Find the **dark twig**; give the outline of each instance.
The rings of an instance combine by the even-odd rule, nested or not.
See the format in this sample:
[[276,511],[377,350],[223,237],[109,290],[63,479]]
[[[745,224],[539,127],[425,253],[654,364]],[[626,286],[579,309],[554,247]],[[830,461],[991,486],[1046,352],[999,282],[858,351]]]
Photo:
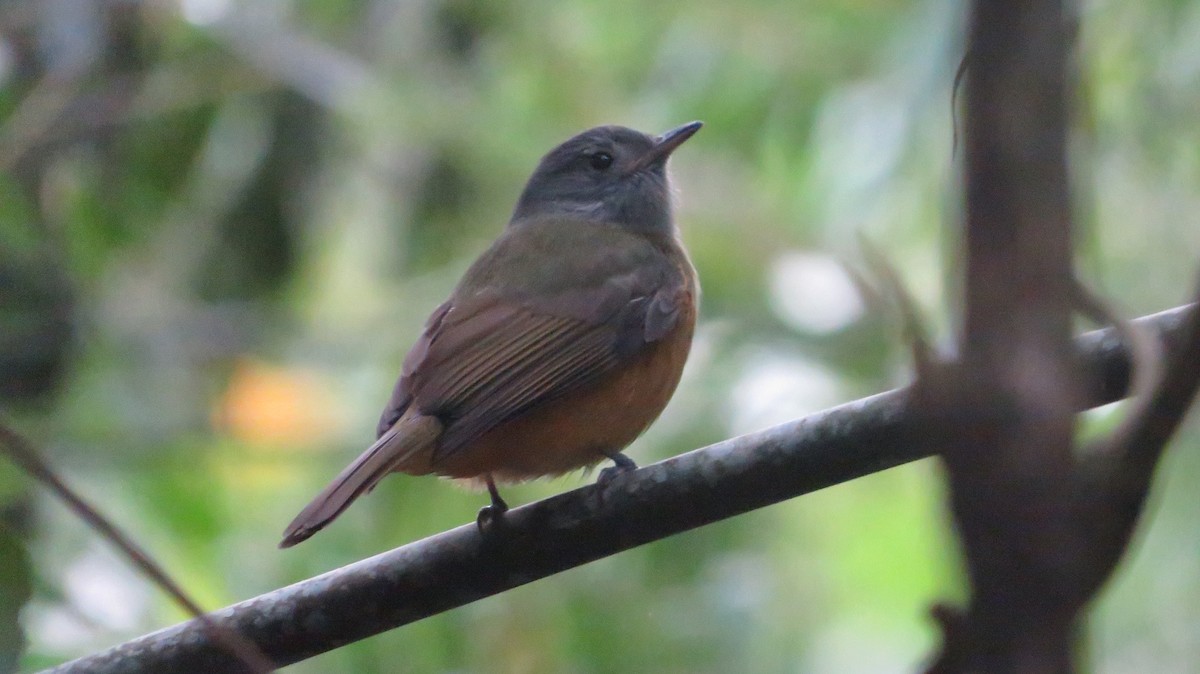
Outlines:
[[953,80],[950,105],[951,109],[952,137],[952,157],[956,156],[960,138],[958,118],[958,95],[970,67],[973,52],[969,49],[964,52],[956,69]]
[[200,630],[213,640],[214,647],[221,650],[224,656],[240,666],[242,671],[261,673],[273,671],[274,666],[253,643],[230,628],[211,619],[187,593],[144,551],[129,537],[67,485],[38,455],[28,440],[5,425],[0,423],[0,450],[25,472],[51,491],[91,528],[122,551],[135,567],[157,585],[189,613],[195,617]]
[[[1127,416],[1126,425],[1142,414],[1142,409],[1150,403],[1155,389],[1161,381],[1164,369],[1162,348],[1155,336],[1144,330],[1138,325],[1122,316],[1106,301],[1077,279],[1074,283],[1074,295],[1075,309],[1100,326],[1112,326],[1125,344],[1133,367],[1133,375],[1128,397],[1136,401],[1139,408]],[[1115,435],[1122,435],[1128,431],[1118,430]]]
[[859,235],[859,246],[867,262],[869,268],[879,277],[884,297],[888,298],[898,311],[904,338],[909,345],[918,379],[927,375],[932,375],[932,370],[936,365],[936,354],[917,308],[916,304],[891,261],[865,236]]
[[[1144,353],[1132,359],[1135,375],[1131,389],[1137,394],[1123,421],[1110,437],[1098,441],[1085,452],[1080,468],[1079,500],[1094,505],[1082,523],[1094,544],[1090,574],[1080,581],[1096,589],[1109,577],[1127,548],[1149,495],[1154,472],[1170,438],[1178,428],[1200,389],[1200,314],[1194,311],[1182,331],[1182,338],[1168,351],[1165,363],[1146,362],[1158,357],[1156,339],[1131,324],[1123,328],[1131,353],[1141,348]],[[1139,366],[1147,374],[1136,376]]]
[[[936,447],[915,429],[908,405],[909,391],[895,390],[702,449],[616,477],[604,485],[591,485],[507,512],[503,537],[483,541],[472,523],[212,613],[212,619],[254,641],[279,664],[289,664],[626,549],[786,499],[930,455]],[[145,670],[165,674],[202,671],[241,671],[238,664],[192,621],[150,634],[107,651],[64,664],[53,672],[99,674]],[[1089,406],[1119,400],[1127,386],[1129,369],[1121,342],[1112,329],[1086,334],[1077,340],[1078,356],[1090,376]],[[1179,307],[1138,321],[1177,348],[1184,322],[1196,313],[1195,307]]]
[[[1147,376],[1148,385],[1156,384],[1152,390],[1143,390],[1148,402],[1133,409],[1128,419],[1117,431],[1111,441],[1111,450],[1120,460],[1119,473],[1147,484],[1167,440],[1174,434],[1194,399],[1200,386],[1200,312],[1194,312],[1184,330],[1184,338],[1175,349],[1169,352],[1166,361],[1161,367],[1156,364]],[[1149,342],[1156,347],[1142,347],[1145,351],[1144,359],[1157,357],[1157,343],[1137,328],[1129,331],[1134,344]],[[1200,303],[1200,287],[1196,294],[1196,301]],[[1135,376],[1135,392],[1138,380]]]

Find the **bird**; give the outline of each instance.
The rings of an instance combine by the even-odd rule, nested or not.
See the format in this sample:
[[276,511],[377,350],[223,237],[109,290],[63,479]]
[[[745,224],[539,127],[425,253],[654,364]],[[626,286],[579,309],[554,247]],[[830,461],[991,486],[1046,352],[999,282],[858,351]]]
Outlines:
[[304,508],[285,529],[281,549],[306,540],[338,517],[351,503],[393,472],[458,479],[488,490],[492,502],[479,511],[480,529],[509,509],[496,487],[614,462],[598,476],[602,482],[638,466],[622,452],[659,416],[677,388],[691,346],[700,299],[697,273],[683,245],[674,218],[667,163],[673,152],[703,126],[697,120],[656,136],[620,126],[601,126],[578,133],[543,156],[520,194],[506,228],[465,273],[446,301],[434,310],[403,362],[401,373],[377,425],[377,439]]

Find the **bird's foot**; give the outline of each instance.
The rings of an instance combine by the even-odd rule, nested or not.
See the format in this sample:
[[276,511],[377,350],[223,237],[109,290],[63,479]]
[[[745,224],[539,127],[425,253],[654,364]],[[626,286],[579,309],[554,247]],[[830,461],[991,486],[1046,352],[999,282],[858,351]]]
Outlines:
[[494,505],[489,505],[481,508],[477,515],[476,521],[477,527],[481,534],[488,535],[497,527],[503,523],[503,516],[507,508],[499,508]]
[[503,521],[503,515],[508,511],[509,507],[499,493],[491,476],[486,476],[486,482],[491,500],[491,504],[480,509],[476,519],[477,527],[481,534],[486,536],[500,525]]
[[607,455],[615,464],[600,471],[597,479],[597,483],[602,485],[606,484],[619,475],[637,470],[638,466],[634,461],[618,451]]

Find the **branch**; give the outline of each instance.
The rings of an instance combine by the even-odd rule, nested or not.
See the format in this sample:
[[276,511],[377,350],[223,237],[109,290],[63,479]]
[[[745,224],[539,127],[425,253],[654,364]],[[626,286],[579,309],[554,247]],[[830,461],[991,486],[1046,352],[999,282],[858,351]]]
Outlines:
[[157,562],[127,535],[72,489],[43,461],[28,441],[21,435],[0,422],[0,451],[22,470],[49,490],[90,527],[120,550],[136,568],[164,591],[188,613],[196,617],[196,623],[222,652],[224,656],[239,664],[242,669],[257,674],[273,671],[274,667],[253,644],[234,630],[211,619],[189,595],[165,571]]
[[[951,503],[971,582],[971,599],[965,613],[938,606],[933,613],[943,626],[943,646],[929,674],[988,673],[1070,674],[1076,670],[1074,650],[1084,610],[1124,555],[1145,503],[1158,460],[1200,386],[1200,321],[1193,316],[1166,364],[1159,362],[1157,342],[1119,319],[1111,308],[1076,282],[1072,266],[1072,221],[1067,162],[1069,64],[1075,37],[1074,6],[1062,0],[1017,0],[1007,3],[974,0],[970,20],[970,78],[966,102],[965,322],[959,359],[917,377],[914,412],[926,416],[947,468]],[[1070,344],[1071,320],[1074,310],[1115,323],[1135,362],[1135,399],[1118,431],[1088,452],[1076,452],[1074,422],[1086,385]]]
[[965,302],[960,361],[946,364],[936,376],[917,379],[920,406],[940,440],[950,488],[950,502],[965,556],[972,592],[966,613],[956,617],[945,607],[937,613],[945,631],[941,653],[929,673],[946,674],[963,672],[1061,674],[1073,671],[1072,654],[1079,610],[1090,595],[1077,580],[1091,550],[1079,525],[1079,504],[1071,487],[1075,473],[1074,426],[1082,385],[1071,347],[1074,283],[1066,140],[1068,59],[1073,47],[1073,19],[1063,0],[1017,0],[1005,3],[975,0],[971,5],[965,139]]
[[[930,455],[934,444],[917,431],[908,407],[909,391],[903,388],[853,402],[814,415],[687,453],[618,477],[605,485],[590,485],[509,511],[504,518],[505,530],[485,541],[471,523],[212,613],[212,620],[247,637],[281,666],[295,662],[553,574],[655,540]],[[57,667],[52,672],[100,674],[146,670],[164,674],[203,671],[240,671],[239,664],[217,646],[193,620]],[[1129,367],[1120,341],[1112,329],[1090,333],[1075,340],[1078,353],[1090,376],[1089,406],[1119,400],[1128,384]],[[1184,321],[1197,310],[1188,305],[1138,320],[1170,344],[1182,339]]]
[[1084,511],[1081,526],[1094,543],[1087,572],[1079,581],[1085,586],[1099,587],[1112,573],[1128,546],[1145,506],[1155,471],[1170,439],[1182,422],[1200,387],[1200,311],[1192,313],[1181,333],[1184,337],[1181,343],[1167,351],[1165,360],[1161,358],[1156,341],[1136,326],[1118,319],[1114,321],[1131,351],[1134,370],[1130,393],[1133,398],[1122,424],[1108,437],[1094,443],[1084,454],[1080,465],[1076,499],[1092,506]]

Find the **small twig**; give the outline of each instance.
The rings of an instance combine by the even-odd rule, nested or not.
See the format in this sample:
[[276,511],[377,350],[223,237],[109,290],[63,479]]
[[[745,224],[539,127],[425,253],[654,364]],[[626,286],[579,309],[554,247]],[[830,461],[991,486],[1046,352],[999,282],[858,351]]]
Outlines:
[[1105,300],[1076,278],[1074,282],[1074,300],[1077,310],[1099,326],[1111,325],[1125,345],[1130,357],[1132,373],[1128,396],[1133,406],[1112,438],[1127,437],[1139,418],[1144,416],[1164,375],[1164,363],[1161,342],[1156,336],[1137,324],[1124,318]]
[[255,674],[264,674],[275,669],[274,664],[251,642],[234,631],[213,621],[197,603],[143,550],[129,537],[67,485],[38,455],[29,440],[0,422],[0,448],[16,465],[45,486],[58,497],[90,527],[122,551],[136,567],[161,588],[189,613],[195,617],[216,643],[225,649]]
[[[1200,388],[1200,310],[1195,310],[1187,317],[1172,340],[1165,360],[1160,357],[1158,336],[1147,334],[1137,323],[1113,320],[1131,356],[1132,380],[1131,389],[1137,394],[1123,421],[1111,435],[1094,442],[1081,457],[1076,489],[1078,502],[1087,506],[1081,510],[1081,527],[1093,542],[1092,564],[1078,582],[1085,588],[1098,588],[1109,578],[1124,555],[1145,507],[1155,472],[1168,441],[1180,424]],[[1140,348],[1141,356],[1131,355]]]
[[[1168,354],[1165,363],[1160,367],[1161,376],[1153,372],[1152,390],[1143,392],[1143,401],[1136,403],[1123,423],[1108,441],[1109,445],[1106,451],[1117,463],[1112,476],[1113,488],[1120,493],[1137,498],[1139,510],[1148,490],[1151,478],[1167,442],[1179,426],[1200,389],[1200,311],[1194,311],[1183,327],[1183,338]],[[1195,296],[1200,303],[1200,286]],[[1129,348],[1136,348],[1137,344],[1131,340]],[[1134,380],[1136,386],[1137,374],[1135,369]]]
[[959,143],[959,132],[958,107],[957,102],[959,93],[969,71],[970,63],[973,54],[971,50],[967,49],[961,58],[956,70],[953,80],[950,105],[951,109],[952,135],[952,148],[951,157],[956,156]]
[[879,277],[884,295],[889,296],[899,312],[904,339],[910,344],[915,369],[918,379],[931,374],[937,360],[937,355],[930,343],[928,334],[915,303],[894,266],[886,256],[864,235],[860,231],[858,239],[859,246],[868,264]]
[[[1161,444],[1173,434],[1200,388],[1200,316],[1193,314],[1185,331],[1187,336],[1178,348],[1169,355],[1156,391],[1152,397],[1151,410],[1141,414],[1139,423],[1131,424],[1127,432],[1130,437],[1129,442],[1139,442]],[[1200,303],[1200,283],[1193,297]]]

